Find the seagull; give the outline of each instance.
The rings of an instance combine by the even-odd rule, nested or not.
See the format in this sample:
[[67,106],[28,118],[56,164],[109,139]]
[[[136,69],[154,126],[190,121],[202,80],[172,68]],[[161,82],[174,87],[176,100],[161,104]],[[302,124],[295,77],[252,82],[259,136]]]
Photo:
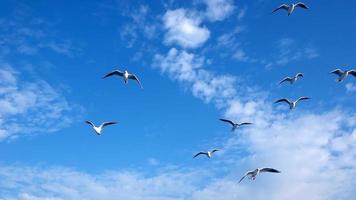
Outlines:
[[306,97],[301,97],[295,101],[291,101],[287,99],[283,98],[285,99],[280,99],[274,102],[275,103],[285,102],[289,104],[290,108],[290,109],[294,109],[295,108],[297,103],[302,100],[307,100],[312,98]]
[[255,180],[258,174],[264,172],[277,173],[281,173],[281,171],[271,168],[258,168],[252,171],[248,171],[239,181],[239,184],[246,176],[253,180]]
[[102,123],[99,127],[95,126],[92,122],[88,121],[85,121],[85,123],[90,124],[93,128],[95,131],[97,135],[101,135],[101,131],[102,131],[104,127],[118,123],[116,122],[106,122]]
[[288,16],[289,16],[294,12],[295,8],[299,7],[305,9],[309,9],[309,7],[305,4],[301,2],[294,4],[283,4],[281,5],[272,12],[273,13],[281,9],[286,10],[288,12]]
[[137,81],[141,88],[143,88],[137,76],[133,74],[131,74],[127,71],[126,70],[123,72],[119,70],[115,70],[105,75],[103,78],[105,78],[115,75],[123,77],[125,83],[127,84],[129,79]]
[[337,82],[341,82],[345,79],[346,79],[349,74],[354,75],[352,76],[356,77],[356,70],[348,70],[344,71],[339,69],[336,69],[330,72],[331,73],[338,75],[340,77],[337,80]]
[[195,158],[200,155],[205,155],[209,158],[211,158],[213,154],[214,153],[220,150],[216,149],[213,149],[215,150],[204,152],[200,152],[196,154],[193,158]]
[[221,121],[226,122],[232,125],[232,130],[230,131],[234,131],[241,126],[246,125],[250,125],[254,123],[239,123],[241,124],[237,123],[233,122],[233,121],[225,119],[218,119]]
[[279,84],[283,84],[282,83],[287,81],[291,83],[289,84],[294,84],[299,78],[304,77],[302,73],[299,73],[297,74],[293,77],[285,77],[281,82],[280,80]]

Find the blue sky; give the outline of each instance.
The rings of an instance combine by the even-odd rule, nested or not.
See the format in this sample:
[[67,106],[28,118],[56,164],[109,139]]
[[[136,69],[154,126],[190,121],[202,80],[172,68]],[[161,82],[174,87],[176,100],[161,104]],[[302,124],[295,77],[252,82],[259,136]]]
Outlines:
[[[284,2],[273,0],[246,1],[220,0],[198,0],[183,2],[174,0],[148,1],[66,1],[56,2],[36,1],[32,2],[3,0],[0,4],[0,187],[0,199],[42,200],[83,199],[170,199],[230,199],[245,198],[278,200],[283,199],[355,199],[356,153],[356,118],[355,109],[356,79],[350,76],[343,83],[336,83],[336,77],[327,73],[336,68],[355,69],[355,13],[353,7],[333,1],[323,2],[305,1],[311,8],[307,11],[298,8],[289,18],[284,11],[271,14],[272,10]],[[114,69],[127,70],[138,75],[143,85],[143,90],[133,81],[126,85],[118,78],[100,79],[104,74]],[[252,182],[236,183],[247,170],[268,166],[282,170],[280,175],[262,175]],[[273,105],[274,100],[283,97],[295,99],[301,96],[310,96],[313,100],[302,102],[294,111],[289,111],[286,105]],[[230,127],[218,121],[222,116],[239,121],[251,121],[255,125],[230,133]],[[92,120],[96,125],[104,121],[117,121],[118,125],[108,127],[101,136],[96,136],[84,120]],[[280,79],[302,72],[305,77],[293,85],[277,85]],[[213,159],[192,158],[195,152],[221,148]]]

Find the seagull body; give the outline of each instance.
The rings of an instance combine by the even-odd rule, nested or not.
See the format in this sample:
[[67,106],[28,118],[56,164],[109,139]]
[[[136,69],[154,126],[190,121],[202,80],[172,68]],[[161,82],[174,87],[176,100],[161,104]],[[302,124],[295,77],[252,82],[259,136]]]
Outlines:
[[213,149],[215,150],[204,152],[200,152],[196,154],[193,158],[194,158],[200,155],[205,155],[209,158],[211,158],[213,154],[214,153],[220,150],[216,149]]
[[127,84],[129,79],[137,81],[141,88],[142,88],[142,87],[141,83],[136,75],[132,74],[125,70],[124,72],[123,72],[119,70],[115,70],[105,75],[103,78],[105,78],[116,75],[119,76],[123,77],[125,84]]
[[309,9],[309,7],[305,4],[301,2],[293,4],[283,4],[281,5],[273,11],[273,13],[277,11],[282,9],[287,11],[288,12],[288,16],[289,16],[293,13],[295,9],[299,7],[305,9]]
[[287,81],[291,83],[289,84],[294,84],[298,79],[304,77],[302,73],[299,73],[297,74],[293,77],[285,77],[281,82],[280,80],[279,84],[283,84],[282,83]]
[[302,97],[298,98],[298,99],[294,101],[290,101],[290,100],[283,98],[285,99],[280,99],[274,102],[277,103],[284,102],[289,104],[290,108],[290,109],[294,109],[299,101],[311,99],[312,98],[306,97]]
[[101,133],[104,127],[118,123],[116,122],[105,122],[103,123],[99,126],[98,127],[93,124],[93,123],[89,121],[85,121],[85,123],[86,123],[92,126],[92,127],[96,133],[97,135],[101,135]]
[[230,124],[231,126],[232,124],[232,128],[231,131],[234,131],[241,126],[246,125],[250,125],[253,123],[239,123],[241,124],[237,123],[236,123],[230,120],[226,119],[219,119],[219,120]]
[[265,172],[276,173],[281,173],[281,171],[271,168],[258,168],[252,171],[248,171],[239,181],[239,183],[246,177],[247,177],[252,180],[255,180],[257,176],[261,173]]
[[330,72],[331,73],[335,74],[339,76],[337,80],[337,82],[342,82],[345,78],[346,80],[347,76],[351,74],[352,75],[355,77],[356,77],[356,70],[346,70],[344,71],[340,69],[336,69]]

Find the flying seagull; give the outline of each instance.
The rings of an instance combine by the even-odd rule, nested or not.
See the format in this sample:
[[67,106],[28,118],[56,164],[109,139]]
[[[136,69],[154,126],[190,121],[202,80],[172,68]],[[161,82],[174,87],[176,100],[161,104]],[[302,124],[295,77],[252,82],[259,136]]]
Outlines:
[[231,131],[234,131],[241,126],[246,125],[250,125],[254,123],[236,123],[230,120],[226,119],[219,119],[219,120],[230,124],[232,127]]
[[288,16],[289,16],[294,12],[295,8],[299,8],[298,7],[305,9],[309,9],[309,7],[305,4],[301,2],[297,2],[299,3],[291,4],[283,4],[281,5],[272,12],[273,13],[277,11],[282,9],[287,11],[288,12]]
[[339,76],[337,80],[337,82],[341,82],[345,79],[346,79],[349,74],[354,75],[352,76],[356,77],[356,70],[348,70],[344,71],[339,69],[336,69],[330,72],[331,73],[335,74]]
[[220,150],[216,149],[213,149],[215,150],[204,152],[200,152],[196,154],[193,158],[195,158],[200,155],[205,155],[209,158],[211,158],[213,154],[214,153]]
[[139,81],[138,77],[134,74],[132,74],[125,70],[124,72],[123,72],[119,70],[115,70],[105,75],[103,78],[105,78],[115,75],[123,77],[125,83],[127,84],[129,79],[137,81],[141,88],[143,88],[140,81]]
[[302,73],[299,73],[297,74],[293,77],[289,77],[289,76],[284,78],[283,80],[279,82],[279,84],[283,84],[282,83],[287,81],[291,83],[289,84],[294,84],[299,78],[304,77]]
[[283,98],[285,99],[280,99],[274,102],[276,103],[285,102],[289,104],[290,108],[290,109],[294,109],[299,101],[303,100],[307,100],[312,98],[306,97],[301,97],[295,101],[291,101],[287,99]]
[[86,123],[92,126],[92,127],[95,131],[97,135],[101,135],[101,133],[104,127],[105,128],[107,126],[112,125],[118,123],[116,122],[106,122],[102,123],[99,127],[95,126],[92,122],[89,121],[85,121],[85,123]]
[[239,183],[246,177],[248,177],[250,179],[255,180],[258,174],[264,172],[277,173],[281,173],[281,171],[271,168],[258,168],[252,171],[248,171],[239,181]]

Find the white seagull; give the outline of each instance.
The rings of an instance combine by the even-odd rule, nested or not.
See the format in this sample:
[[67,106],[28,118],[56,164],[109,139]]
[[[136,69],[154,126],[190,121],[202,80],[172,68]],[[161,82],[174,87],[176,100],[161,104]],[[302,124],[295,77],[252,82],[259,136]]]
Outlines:
[[214,153],[220,150],[216,149],[213,149],[215,150],[204,152],[200,152],[196,154],[193,158],[195,158],[200,155],[205,155],[209,158],[211,158],[213,154]]
[[279,82],[279,84],[283,84],[282,83],[287,81],[291,83],[289,84],[294,84],[299,78],[304,77],[302,73],[299,73],[297,74],[293,77],[289,77],[289,76],[284,78],[283,80]]
[[141,88],[143,88],[141,84],[141,83],[136,75],[132,74],[131,74],[127,71],[126,70],[123,72],[119,70],[115,70],[105,75],[103,78],[105,78],[115,75],[123,77],[125,83],[127,84],[129,79],[137,81]]
[[291,4],[283,4],[281,5],[272,12],[273,13],[277,11],[282,9],[287,11],[288,12],[288,16],[289,16],[294,12],[295,8],[299,8],[298,7],[305,9],[309,9],[309,7],[305,4],[301,2],[297,2],[299,3]]
[[280,99],[274,102],[275,103],[285,102],[289,104],[290,108],[290,109],[294,109],[299,101],[303,100],[307,100],[312,98],[306,97],[302,97],[298,98],[298,99],[294,101],[290,101],[290,100],[283,98],[285,99]]
[[95,131],[97,135],[101,135],[101,133],[104,127],[118,123],[116,122],[106,122],[102,123],[99,127],[95,126],[92,122],[88,121],[85,121],[85,123],[90,124]]
[[281,173],[281,171],[271,168],[258,168],[252,171],[248,171],[239,181],[239,184],[246,176],[250,179],[255,180],[258,174],[264,172],[277,173]]
[[356,77],[356,70],[346,70],[344,71],[340,69],[336,69],[330,72],[331,73],[335,74],[339,76],[337,80],[337,82],[342,82],[345,78],[346,80],[347,76],[351,74],[352,75],[355,77]]
[[236,123],[230,120],[226,119],[218,119],[221,121],[226,122],[232,125],[232,127],[231,131],[234,131],[241,126],[246,125],[250,125],[254,123],[239,123],[241,124],[237,123]]

